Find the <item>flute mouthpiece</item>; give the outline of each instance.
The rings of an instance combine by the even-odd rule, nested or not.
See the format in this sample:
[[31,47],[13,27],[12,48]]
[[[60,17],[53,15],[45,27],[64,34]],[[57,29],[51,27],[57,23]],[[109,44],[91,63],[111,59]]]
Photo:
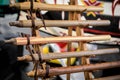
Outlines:
[[33,74],[36,72],[33,71],[29,71],[31,72],[26,73],[27,76],[32,77],[36,74]]
[[10,22],[9,25],[11,26],[15,26],[19,25],[19,22],[15,21],[17,22]]
[[17,60],[20,61],[24,61],[26,59],[23,57],[17,57]]
[[15,39],[13,37],[12,39],[6,40],[3,41],[6,43],[13,43],[14,44],[15,43]]

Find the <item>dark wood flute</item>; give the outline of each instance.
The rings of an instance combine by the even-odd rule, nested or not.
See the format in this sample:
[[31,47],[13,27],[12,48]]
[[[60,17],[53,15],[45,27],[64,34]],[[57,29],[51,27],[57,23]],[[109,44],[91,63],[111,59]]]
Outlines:
[[[58,5],[52,4],[47,4],[35,2],[33,4],[33,9],[35,10],[39,9],[42,10],[55,11],[77,11],[81,12],[86,11],[103,11],[103,7],[91,6],[84,6],[76,5],[78,6],[74,5],[68,5],[56,4]],[[18,8],[22,10],[29,10],[31,5],[30,2],[24,2],[20,3],[15,3],[10,5],[10,7],[14,7]]]
[[[75,20],[46,20],[44,21],[47,28],[48,27],[59,27],[57,26],[61,27],[76,26],[84,27],[88,27],[89,25],[92,26],[106,26],[110,25],[110,21],[108,20],[83,20],[79,21]],[[16,22],[12,22],[8,23],[10,24],[10,26],[25,27],[32,27],[32,21],[30,20],[21,20]],[[44,25],[42,21],[40,20],[35,20],[34,23],[35,21],[35,26],[37,26],[39,28],[43,27]]]
[[[115,53],[114,54],[120,53],[120,52],[119,48],[110,48],[108,49],[102,49],[89,51],[85,51],[75,52],[70,52],[56,53],[42,54],[41,56],[41,60],[46,60],[59,59],[63,58],[76,57],[88,56],[97,55],[111,54]],[[24,55],[26,56],[18,57],[18,61],[33,61],[33,59],[31,55]],[[39,61],[39,59],[40,59],[38,54],[32,54],[35,60]]]
[[57,37],[43,37],[45,38],[37,37],[28,37],[30,38],[25,37],[21,37],[13,38],[9,40],[5,40],[4,42],[8,43],[12,43],[16,45],[27,45],[28,43],[31,44],[44,44],[48,43],[61,42],[68,42],[66,43],[71,42],[86,41],[87,42],[94,41],[98,41],[107,40],[111,39],[111,36],[109,35],[99,35],[95,36],[74,36],[70,37],[72,36]]
[[[37,69],[37,76],[39,77],[43,77],[47,74],[45,73],[48,72],[50,73],[46,73],[49,74],[46,76],[54,76],[63,74],[74,73],[88,71],[96,70],[107,69],[116,67],[120,67],[120,61],[115,61],[117,62],[108,62],[104,63],[90,64],[86,65],[76,66],[64,67],[52,68],[48,69],[48,71],[40,69]],[[27,76],[32,77],[36,76],[35,75],[35,71],[31,71],[27,73]]]

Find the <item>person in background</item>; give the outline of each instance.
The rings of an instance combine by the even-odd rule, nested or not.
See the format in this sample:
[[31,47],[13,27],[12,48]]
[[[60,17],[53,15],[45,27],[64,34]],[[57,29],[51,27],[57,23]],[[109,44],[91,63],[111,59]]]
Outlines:
[[4,43],[3,39],[4,40],[12,38],[19,36],[18,35],[12,32],[12,31],[9,27],[8,25],[0,23],[0,80],[17,80],[15,79],[19,80],[23,80],[21,78],[21,74],[20,70],[21,66],[21,62],[17,62],[17,56],[22,56],[23,47],[21,46],[17,46],[12,44],[8,44]]

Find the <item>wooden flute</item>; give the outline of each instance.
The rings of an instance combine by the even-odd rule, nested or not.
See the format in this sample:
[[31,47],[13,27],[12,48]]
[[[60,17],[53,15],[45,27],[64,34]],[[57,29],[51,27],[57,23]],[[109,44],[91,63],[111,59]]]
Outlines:
[[[46,28],[47,27],[61,27],[76,26],[84,27],[93,26],[106,26],[110,25],[110,21],[108,20],[83,20],[79,21],[75,20],[44,20]],[[16,22],[12,22],[8,23],[10,24],[10,26],[25,27],[27,28],[32,27],[32,21],[30,20],[21,20]],[[40,20],[34,20],[35,26],[38,28],[40,28],[44,26],[43,22]]]
[[111,36],[109,35],[98,35],[96,36],[74,36],[70,37],[72,36],[57,37],[21,37],[13,38],[9,40],[5,40],[4,42],[8,43],[12,43],[16,45],[27,45],[28,43],[32,45],[33,44],[44,44],[48,43],[63,42],[67,42],[65,43],[72,42],[76,42],[83,41],[88,42],[95,41],[110,40],[111,38]]
[[120,52],[119,48],[111,48],[107,49],[102,49],[90,51],[86,51],[74,52],[68,52],[56,53],[42,54],[40,58],[38,54],[27,55],[20,57],[17,58],[19,62],[20,61],[29,61],[27,62],[32,61],[33,61],[32,55],[34,57],[34,61],[35,60],[39,61],[39,59],[43,60],[47,60],[58,59],[72,57],[79,57],[86,56],[99,55],[109,54],[113,54],[114,53],[115,54],[120,53]]
[[[74,5],[68,5],[56,4],[58,5],[52,4],[47,4],[43,3],[33,2],[33,9],[35,10],[39,9],[40,10],[56,11],[75,11],[79,12],[88,11],[102,11],[105,9],[103,7],[93,6],[88,6]],[[22,10],[29,10],[31,6],[30,2],[20,2],[22,3],[18,3],[10,4],[10,7],[14,7],[18,8]]]
[[[64,74],[73,73],[87,71],[97,70],[108,69],[116,67],[119,67],[120,65],[120,61],[115,61],[117,62],[110,62],[102,63],[92,64],[84,65],[76,66],[64,67],[52,68],[48,69],[48,71],[40,69],[37,69],[37,76],[40,77],[44,77],[46,74],[46,72],[49,72],[47,76],[54,76]],[[29,72],[28,71],[27,76],[32,77],[36,76],[35,75],[35,70]]]

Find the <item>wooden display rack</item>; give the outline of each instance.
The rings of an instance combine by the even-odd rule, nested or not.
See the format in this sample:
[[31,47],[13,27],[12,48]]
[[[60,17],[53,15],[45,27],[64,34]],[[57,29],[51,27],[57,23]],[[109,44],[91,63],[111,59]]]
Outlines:
[[[70,73],[80,72],[84,72],[84,74],[85,80],[107,80],[107,79],[111,80],[120,79],[120,76],[115,76],[102,78],[98,79],[94,79],[92,74],[91,71],[99,69],[103,69],[116,67],[120,66],[120,61],[112,62],[97,64],[91,64],[89,58],[93,55],[100,55],[107,54],[116,53],[120,52],[118,48],[104,49],[92,51],[88,51],[86,45],[87,42],[95,41],[98,40],[98,41],[103,40],[108,40],[111,38],[110,35],[85,36],[84,33],[84,27],[88,27],[88,25],[102,25],[100,26],[109,25],[110,23],[110,21],[106,20],[102,20],[98,22],[96,21],[83,21],[81,20],[81,16],[82,12],[87,11],[101,11],[104,9],[101,7],[96,7],[94,6],[86,7],[78,5],[78,0],[70,0],[70,5],[52,5],[46,4],[39,2],[35,2],[32,0],[29,1],[31,2],[16,3],[9,5],[12,7],[16,7],[22,10],[28,10],[28,17],[29,17],[27,21],[26,20],[22,20],[17,22],[10,22],[11,27],[12,26],[25,27],[31,27],[32,31],[32,33],[31,37],[26,35],[23,35],[23,37],[20,37],[12,39],[5,42],[12,42],[16,45],[26,45],[27,48],[30,53],[30,55],[26,55],[22,57],[18,57],[18,60],[21,61],[33,61],[34,65],[34,69],[30,72],[26,74],[31,77],[35,77],[35,80],[37,80],[39,76],[40,77],[43,79],[46,79],[53,76],[63,74],[67,74],[66,80],[70,80]],[[36,18],[35,10],[43,10],[62,11],[69,11],[69,20],[64,21],[60,20],[47,20],[35,20]],[[39,32],[39,28],[44,27],[51,27],[54,26],[59,26],[68,27],[68,36],[62,37],[50,37],[42,38]],[[43,54],[41,46],[47,43],[52,43],[54,42],[68,42],[68,52],[66,52],[62,54],[51,53],[46,55],[44,54]],[[60,58],[67,58],[67,67],[55,68],[50,68],[46,63],[47,60],[53,59],[57,59]],[[77,66],[70,66],[71,57],[81,57],[81,65]],[[79,52],[70,52],[70,51],[72,47],[72,42],[77,42],[78,44]],[[74,27],[75,25],[76,35],[78,36],[72,36],[73,25]],[[30,45],[32,45],[32,49],[31,47]]]

